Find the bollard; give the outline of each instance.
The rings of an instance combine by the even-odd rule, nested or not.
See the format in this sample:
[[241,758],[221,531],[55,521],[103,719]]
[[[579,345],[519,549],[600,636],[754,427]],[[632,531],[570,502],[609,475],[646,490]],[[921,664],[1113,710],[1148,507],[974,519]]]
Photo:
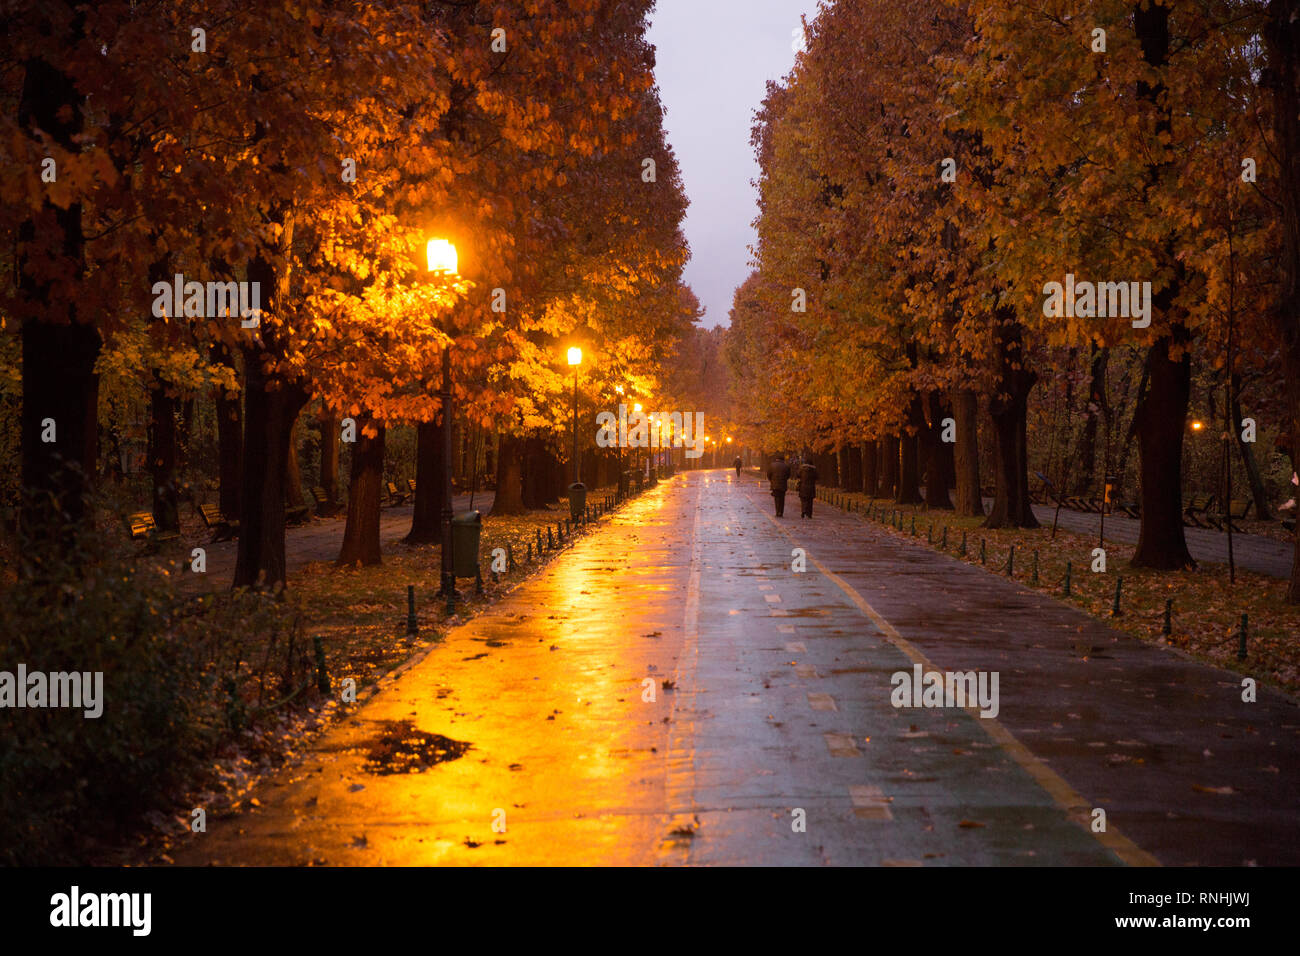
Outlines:
[[1122,575],[1117,577],[1112,609],[1112,616],[1117,616],[1121,615],[1121,596],[1123,576]]
[[1009,553],[1007,568],[1007,573],[1009,577],[1014,578],[1014,565],[1015,545],[1012,543]]
[[1244,613],[1241,616],[1241,622],[1239,636],[1239,642],[1237,656],[1238,661],[1247,659],[1247,645],[1248,615]]
[[1165,604],[1164,615],[1162,629],[1162,634],[1167,637],[1171,635],[1172,631],[1171,626],[1171,615],[1173,599],[1166,599]]
[[541,534],[541,530],[536,528],[536,535],[537,543],[536,550],[539,561],[543,552],[543,548]]
[[407,635],[415,635],[418,633],[418,625],[415,606],[415,585],[408,585],[408,590],[407,594],[408,600]]
[[946,551],[947,545],[947,540],[948,530],[946,525],[942,529],[942,535],[941,548]]
[[322,640],[319,635],[313,635],[313,641],[317,670],[317,683],[318,691],[323,695],[328,695],[330,691],[330,681],[327,672]]
[[450,588],[447,593],[446,614],[449,617],[454,616],[455,612],[455,597],[456,593],[454,579]]
[[1034,549],[1033,554],[1031,583],[1034,585],[1038,585],[1039,581],[1039,557],[1038,550]]
[[547,551],[554,549],[554,539],[553,539],[551,526],[547,525]]
[[932,532],[933,526],[932,522],[927,525],[927,544],[933,544]]
[[910,532],[911,536],[916,536],[916,529],[915,514],[911,515],[910,528]]
[[966,530],[963,530],[962,535],[962,540],[960,548],[960,555],[964,557],[967,555],[967,534]]
[[510,571],[515,570],[516,564],[513,554],[512,544],[507,543],[507,570]]
[[982,565],[986,565],[986,540],[982,538],[980,540],[980,560]]
[[1071,592],[1071,580],[1072,562],[1067,561],[1067,563],[1064,580],[1064,596],[1069,597]]

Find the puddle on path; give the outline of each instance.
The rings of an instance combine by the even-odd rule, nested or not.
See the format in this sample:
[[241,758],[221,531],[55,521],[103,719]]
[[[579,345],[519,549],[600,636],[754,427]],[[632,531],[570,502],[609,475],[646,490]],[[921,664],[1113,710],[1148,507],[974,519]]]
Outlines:
[[473,748],[472,744],[417,730],[411,721],[384,721],[379,736],[370,744],[364,768],[368,773],[379,775],[418,773],[440,763],[457,759]]

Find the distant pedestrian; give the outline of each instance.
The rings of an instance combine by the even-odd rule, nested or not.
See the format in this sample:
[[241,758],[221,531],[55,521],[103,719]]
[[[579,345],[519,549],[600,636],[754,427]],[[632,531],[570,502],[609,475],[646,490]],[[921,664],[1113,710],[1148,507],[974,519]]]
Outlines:
[[734,461],[734,466],[738,477],[741,473],[743,464],[741,456],[737,456]]
[[816,486],[819,475],[817,470],[811,461],[806,461],[798,468],[798,493],[801,503],[801,517],[811,519],[816,491]]
[[785,460],[783,455],[778,454],[767,468],[767,477],[769,481],[771,493],[774,499],[776,517],[783,517],[785,499],[788,489],[788,484],[791,472],[790,464]]

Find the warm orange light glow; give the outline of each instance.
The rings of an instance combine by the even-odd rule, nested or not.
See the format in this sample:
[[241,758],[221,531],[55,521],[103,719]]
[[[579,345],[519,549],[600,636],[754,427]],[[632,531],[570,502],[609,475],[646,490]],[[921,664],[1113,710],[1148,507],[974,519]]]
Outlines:
[[616,392],[621,395],[624,394],[624,390],[623,386],[619,385],[616,388]]
[[732,439],[729,435],[726,439],[726,441],[728,444],[732,443]]
[[582,353],[579,347],[574,346],[569,348],[567,351],[567,358],[569,366],[576,366],[581,364],[582,358]]
[[642,411],[642,407],[640,403],[636,403],[633,408],[634,412],[640,413]]
[[458,267],[458,258],[456,248],[448,239],[429,239],[426,251],[429,271],[450,274],[456,274]]
[[1203,429],[1204,425],[1202,421],[1193,421],[1191,424],[1191,428],[1195,431],[1199,431]]

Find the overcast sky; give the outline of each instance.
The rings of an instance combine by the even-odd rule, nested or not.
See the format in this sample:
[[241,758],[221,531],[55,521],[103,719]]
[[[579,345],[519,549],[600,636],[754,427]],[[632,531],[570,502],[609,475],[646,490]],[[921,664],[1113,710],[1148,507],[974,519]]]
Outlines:
[[703,326],[727,325],[734,290],[748,274],[757,195],[750,183],[759,174],[749,142],[753,111],[762,103],[766,81],[780,79],[794,65],[793,34],[803,13],[812,20],[818,0],[658,0],[649,37],[657,47],[656,74],[666,112],[667,138],[676,152],[690,204],[684,229],[693,253],[684,276],[706,309]]

